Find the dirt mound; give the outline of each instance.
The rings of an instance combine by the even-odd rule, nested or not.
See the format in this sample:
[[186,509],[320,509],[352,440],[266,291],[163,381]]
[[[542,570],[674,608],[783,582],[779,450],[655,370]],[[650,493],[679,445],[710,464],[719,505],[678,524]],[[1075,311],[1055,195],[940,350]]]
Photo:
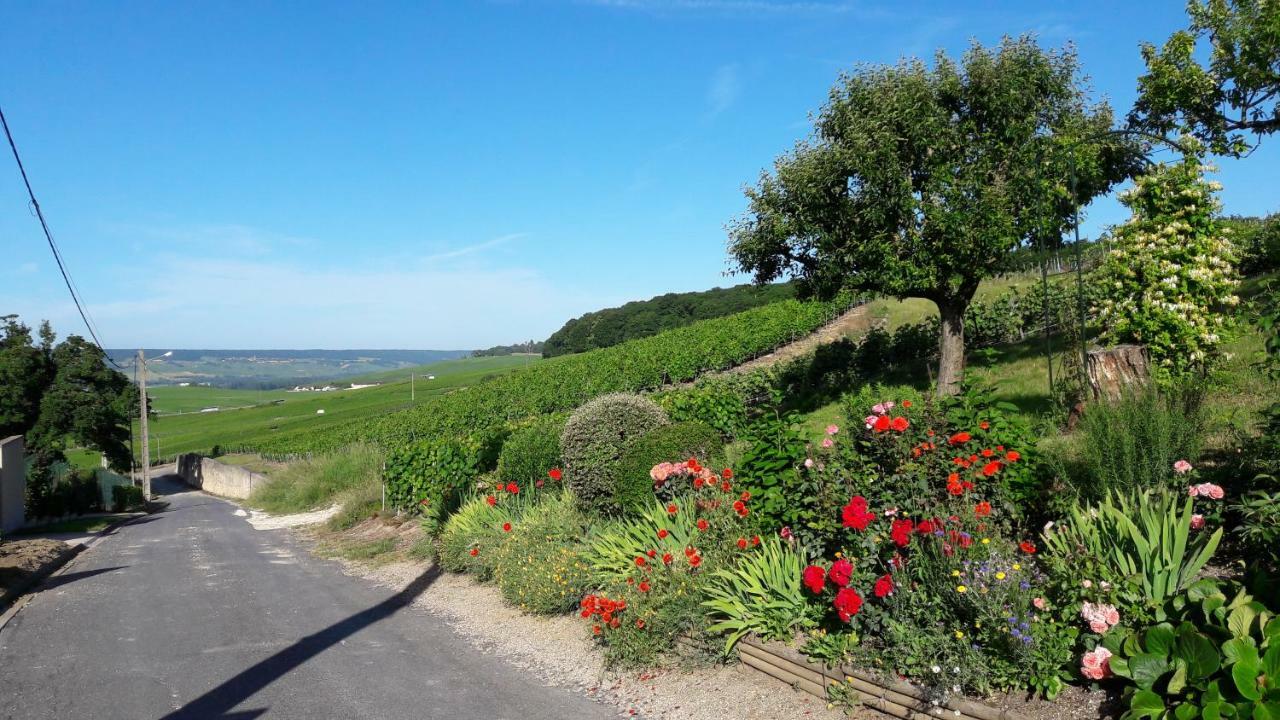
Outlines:
[[56,561],[70,546],[61,541],[46,539],[31,539],[27,540],[13,540],[0,542],[0,593],[6,593],[15,588],[20,587],[42,568]]

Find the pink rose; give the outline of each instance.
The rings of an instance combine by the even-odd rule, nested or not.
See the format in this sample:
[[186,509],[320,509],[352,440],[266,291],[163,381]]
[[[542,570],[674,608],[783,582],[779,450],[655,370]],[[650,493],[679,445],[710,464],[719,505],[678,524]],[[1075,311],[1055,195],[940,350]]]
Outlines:
[[1177,474],[1184,474],[1192,469],[1191,464],[1184,459],[1182,459],[1175,462],[1172,467]]
[[793,533],[789,526],[785,526],[780,529],[779,533],[781,538],[784,539],[789,540],[793,538]]
[[1198,496],[1200,493],[1200,486],[1196,485],[1197,486],[1190,486],[1188,489],[1188,495],[1193,498]]
[[826,435],[834,435],[839,432],[839,428],[836,424],[831,424],[826,427]]
[[814,464],[813,458],[807,458],[803,463],[805,468],[812,468]]
[[864,420],[866,429],[870,429],[873,427],[876,420],[876,415],[869,415]]
[[1082,655],[1081,662],[1081,672],[1085,677],[1095,680],[1100,680],[1111,675],[1111,670],[1109,664],[1109,659],[1113,654],[1104,647],[1099,646],[1093,650]]
[[1104,618],[1106,623],[1113,626],[1119,624],[1120,620],[1118,609],[1113,606],[1105,606],[1105,613]]
[[1190,521],[1190,528],[1193,530],[1200,530],[1204,528],[1205,524],[1205,519],[1203,515],[1199,514],[1193,514]]
[[828,448],[832,447],[834,443],[830,437],[827,437],[822,440],[821,444],[823,448]]
[[1046,606],[1046,600],[1042,597],[1037,597],[1033,599],[1033,606],[1040,610],[1044,610]]
[[883,415],[887,412],[886,406],[882,403],[878,403],[872,407],[872,412],[876,415]]
[[1090,628],[1094,633],[1103,634],[1110,628],[1104,621],[1098,620],[1094,620],[1089,623]]
[[1091,588],[1093,584],[1091,580],[1086,579],[1082,581],[1082,586],[1087,589]]
[[1211,498],[1215,500],[1221,500],[1224,496],[1224,491],[1220,486],[1210,483],[1206,483],[1201,485],[1201,493],[1206,494]]

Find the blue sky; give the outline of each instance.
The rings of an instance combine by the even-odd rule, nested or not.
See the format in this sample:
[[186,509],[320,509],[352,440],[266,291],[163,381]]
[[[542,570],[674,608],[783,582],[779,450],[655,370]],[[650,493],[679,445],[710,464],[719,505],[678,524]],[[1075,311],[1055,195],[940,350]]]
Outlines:
[[[742,188],[803,136],[839,72],[860,62],[881,63],[1033,30],[1047,46],[1074,41],[1094,87],[1123,114],[1133,100],[1141,40],[1161,41],[1185,22],[1182,3],[870,2],[751,0],[462,0],[414,3],[6,2],[0,32],[0,98],[43,208],[107,347],[314,348],[466,348],[544,337],[573,315],[635,299],[744,281],[727,277],[724,225],[745,210]],[[60,332],[83,332],[27,202],[11,157],[0,158],[0,311],[51,319]],[[1274,211],[1280,178],[1280,137],[1243,161],[1221,161],[1226,211],[1245,215]],[[1086,230],[1124,219],[1114,201],[1098,202]]]

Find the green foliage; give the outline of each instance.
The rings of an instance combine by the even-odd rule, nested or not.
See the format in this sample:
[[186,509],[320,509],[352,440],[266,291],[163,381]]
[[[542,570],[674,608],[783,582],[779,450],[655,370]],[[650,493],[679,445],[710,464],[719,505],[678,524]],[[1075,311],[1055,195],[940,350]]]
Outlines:
[[0,317],[0,389],[0,437],[25,434],[35,425],[40,411],[40,399],[52,375],[51,334],[47,322],[41,329],[44,342],[40,345],[35,344],[30,328],[18,321],[14,314]]
[[533,486],[539,481],[545,481],[549,471],[561,465],[560,448],[560,437],[565,424],[565,416],[557,414],[535,418],[514,430],[503,444],[498,458],[497,477],[505,483],[514,482],[522,486]]
[[135,509],[142,506],[145,502],[142,488],[134,485],[117,485],[112,487],[112,511],[117,513]]
[[1222,219],[1223,227],[1229,231],[1239,259],[1238,268],[1243,275],[1250,276],[1274,271],[1280,268],[1280,212],[1263,218],[1231,216]]
[[538,614],[553,614],[568,611],[575,607],[588,588],[589,571],[583,556],[581,541],[587,530],[587,519],[577,508],[572,495],[563,490],[559,495],[528,507],[501,541],[493,561],[493,577],[505,600],[526,612]]
[[613,346],[630,340],[653,335],[662,331],[685,326],[698,321],[721,317],[795,297],[795,287],[789,283],[772,285],[741,285],[725,289],[717,288],[702,292],[670,293],[647,300],[631,302],[619,307],[592,312],[570,320],[545,341],[543,353],[547,358]]
[[1270,560],[1269,564],[1273,569],[1280,565],[1280,491],[1269,492],[1260,490],[1247,493],[1232,509],[1239,522],[1235,529],[1238,539],[1244,547],[1246,557]]
[[523,504],[507,499],[491,504],[483,495],[466,500],[444,523],[439,536],[440,560],[442,567],[451,572],[467,572],[483,582],[491,578],[497,566],[498,550],[507,536],[502,526],[507,523],[514,525],[523,509]]
[[[1148,73],[1139,78],[1139,97],[1130,115],[1130,124],[1164,136],[1188,130],[1218,154],[1246,155],[1250,147],[1244,134],[1253,133],[1258,139],[1280,128],[1280,70],[1275,59],[1280,56],[1280,8],[1268,0],[1191,0],[1187,5],[1190,27],[1174,33],[1160,49],[1149,43],[1141,46]],[[1208,45],[1208,63],[1202,63],[1197,47],[1203,39]]]
[[[342,515],[351,517],[351,525],[366,518],[380,507],[381,493],[381,474],[384,455],[380,449],[368,444],[357,444],[341,450],[291,462],[282,470],[272,473],[268,482],[258,487],[248,500],[249,505],[274,513],[284,514],[308,511],[336,503],[343,506]],[[377,501],[379,505],[369,506],[370,499]]]
[[1192,530],[1193,501],[1189,497],[1182,504],[1174,494],[1143,492],[1127,494],[1115,493],[1096,506],[1076,507],[1069,518],[1043,533],[1049,563],[1064,585],[1075,586],[1088,564],[1105,580],[1118,588],[1117,597],[1124,605],[1125,615],[1164,620],[1166,601],[1190,587],[1216,550],[1223,534],[1222,528],[1200,532]]
[[614,472],[624,448],[629,441],[669,422],[663,409],[651,400],[640,396],[617,393],[599,397],[583,405],[570,416],[561,436],[561,452],[564,462],[564,481],[572,489],[583,507],[597,513],[608,513],[617,509],[612,481]]
[[658,400],[673,422],[695,421],[707,423],[727,437],[737,437],[744,431],[749,422],[748,406],[751,400],[766,390],[770,382],[764,373],[737,373],[701,379],[692,387],[664,393],[658,396]]
[[710,613],[714,623],[707,628],[710,633],[727,633],[725,648],[726,655],[745,634],[752,633],[766,640],[791,640],[797,631],[803,631],[815,625],[810,606],[800,582],[805,564],[801,556],[775,536],[769,536],[756,551],[739,559],[735,565],[718,570],[710,576],[704,589],[707,599],[702,604]]
[[[1133,159],[1121,140],[1102,134],[1111,127],[1111,110],[1104,104],[1091,105],[1079,81],[1078,64],[1072,50],[1045,52],[1029,37],[1006,39],[995,50],[973,44],[958,63],[940,52],[931,65],[915,58],[890,66],[864,66],[843,76],[815,121],[815,137],[776,161],[774,170],[748,191],[749,213],[731,229],[730,251],[738,267],[764,282],[788,273],[801,277],[801,290],[826,295],[842,287],[931,300],[939,307],[944,327],[939,387],[945,394],[954,391],[964,360],[963,315],[981,280],[1011,268],[1013,251],[1029,239],[1057,243],[1070,222],[1076,201],[1086,202],[1128,175]],[[1073,159],[1078,181],[1073,198],[1062,182]]]
[[447,438],[422,441],[405,446],[388,453],[385,473],[388,501],[392,507],[419,513],[429,534],[437,532],[441,524],[458,506],[466,490],[474,485],[476,479],[482,471],[482,459],[485,455],[485,448],[480,442],[471,438],[461,439]]
[[694,457],[708,464],[723,451],[723,440],[715,429],[701,422],[691,421],[661,426],[627,441],[612,474],[614,502],[623,512],[635,512],[647,510],[653,505],[655,485],[649,471],[656,465],[663,462],[682,462]]
[[1090,404],[1079,429],[1080,444],[1073,454],[1065,450],[1054,458],[1062,480],[1066,481],[1077,496],[1087,501],[1097,501],[1113,491],[1127,491],[1175,487],[1177,483],[1173,465],[1179,460],[1195,461],[1199,457],[1203,440],[1204,418],[1201,392],[1194,387],[1172,388],[1163,393],[1152,390],[1137,392],[1113,403],[1099,402]]
[[1234,316],[1229,310],[1238,304],[1234,249],[1216,216],[1221,206],[1214,193],[1221,185],[1203,179],[1199,156],[1189,154],[1179,163],[1158,165],[1135,180],[1135,187],[1119,196],[1133,215],[1115,231],[1112,246],[1095,280],[1102,294],[1097,311],[1104,342],[1142,344],[1150,351],[1154,375],[1163,383],[1203,373],[1214,366]]
[[1280,622],[1274,612],[1242,590],[1211,580],[1201,580],[1175,599],[1173,614],[1181,616],[1181,622],[1163,622],[1138,630],[1119,629],[1105,637],[1103,645],[1113,654],[1109,661],[1111,671],[1130,682],[1123,695],[1127,708],[1121,720],[1191,720],[1195,718],[1270,720],[1280,708]]

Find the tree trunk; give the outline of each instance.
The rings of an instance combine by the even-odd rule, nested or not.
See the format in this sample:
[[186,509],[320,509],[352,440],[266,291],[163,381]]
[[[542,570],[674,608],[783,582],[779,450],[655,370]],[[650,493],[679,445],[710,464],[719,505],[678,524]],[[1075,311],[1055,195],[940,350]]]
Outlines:
[[968,301],[937,302],[939,310],[941,334],[939,348],[940,353],[937,392],[938,396],[949,396],[958,394],[963,377],[965,360],[964,315]]

